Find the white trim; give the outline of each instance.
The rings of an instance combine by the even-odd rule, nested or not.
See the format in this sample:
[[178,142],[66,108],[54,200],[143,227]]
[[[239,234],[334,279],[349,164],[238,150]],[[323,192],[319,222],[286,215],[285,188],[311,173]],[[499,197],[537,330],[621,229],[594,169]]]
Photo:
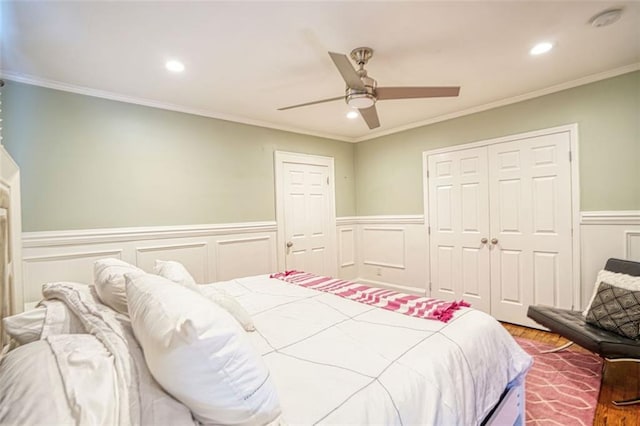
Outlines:
[[371,216],[356,216],[340,217],[336,219],[337,226],[343,226],[360,224],[375,225],[395,225],[418,224],[424,224],[424,215],[373,215]]
[[328,190],[328,211],[329,215],[327,222],[327,252],[330,259],[333,259],[333,264],[330,268],[331,273],[326,275],[337,276],[338,271],[337,242],[336,229],[337,223],[336,219],[335,198],[335,179],[334,158],[323,156],[282,151],[275,150],[274,153],[274,164],[276,211],[277,237],[276,243],[278,267],[281,271],[286,269],[285,231],[284,192],[283,171],[285,163],[304,164],[320,166],[328,168],[329,181]]
[[170,238],[202,237],[207,236],[243,233],[264,232],[271,232],[276,231],[276,223],[272,221],[256,222],[233,223],[198,225],[166,226],[134,227],[55,231],[33,232],[22,232],[22,246],[26,248],[34,247],[57,246],[134,241]]
[[572,266],[573,272],[572,277],[573,293],[572,310],[581,305],[581,291],[582,287],[581,246],[580,211],[580,190],[579,143],[578,124],[574,123],[566,126],[570,136],[570,154],[571,192],[572,205],[571,203],[572,225]]
[[516,103],[602,80],[635,71],[640,70],[640,63],[635,63],[587,76],[527,93],[476,106],[463,110],[376,132],[372,132],[360,137],[351,137],[311,131],[237,116],[203,109],[191,108],[184,106],[110,92],[46,79],[28,75],[9,72],[0,69],[0,76],[5,79],[21,83],[90,96],[179,112],[251,125],[330,139],[347,142],[356,143],[452,119]]
[[217,245],[225,245],[241,243],[260,241],[268,241],[270,238],[270,236],[261,236],[257,237],[237,238],[232,239],[220,240],[217,241]]
[[87,251],[81,252],[77,252],[58,254],[54,254],[39,256],[29,256],[22,259],[24,263],[43,262],[55,260],[66,260],[84,258],[88,257],[109,256],[115,256],[117,255],[119,259],[121,259],[123,251],[122,249],[115,249],[113,250]]
[[640,210],[633,210],[629,211],[585,211],[580,213],[581,217],[579,222],[583,225],[640,225]]
[[132,104],[195,115],[238,123],[284,131],[294,133],[353,143],[355,138],[320,132],[316,132],[289,126],[274,124],[274,123],[203,109],[184,106],[140,97],[130,96],[113,92],[107,91],[50,80],[28,75],[12,73],[0,70],[0,76],[7,80],[72,93]]
[[337,217],[336,220],[336,225],[339,226],[350,226],[358,224],[358,216],[346,216],[342,217]]
[[580,86],[632,72],[640,70],[640,62],[639,62],[591,75],[538,90],[488,103],[462,110],[393,128],[370,133],[364,136],[356,138],[352,141],[356,143],[428,125],[500,107],[547,95]]
[[625,259],[634,260],[640,260],[640,258],[636,258],[632,257],[632,241],[633,237],[640,238],[640,231],[625,231]]
[[[511,142],[559,133],[569,132],[573,136],[575,131],[577,137],[577,124],[573,123],[574,124],[563,125],[551,128],[541,129],[489,139],[438,148],[423,152],[423,160],[430,155],[434,155],[451,152],[487,146],[507,142]],[[577,161],[577,157],[571,160]],[[423,167],[425,165],[423,161]]]
[[[572,240],[572,282],[573,288],[572,303],[573,307],[581,305],[581,275],[580,216],[580,198],[578,140],[578,127],[576,123],[543,129],[474,142],[435,149],[423,152],[423,207],[425,214],[425,227],[429,228],[428,179],[428,157],[432,155],[492,145],[500,143],[509,142],[565,132],[569,133],[571,158],[570,167],[571,178]],[[427,274],[430,283],[431,281],[430,266],[427,258]],[[430,236],[427,230],[427,254],[430,250]]]
[[181,249],[192,248],[196,248],[200,247],[207,248],[207,242],[197,242],[195,243],[168,244],[153,246],[148,246],[136,248],[136,253],[142,253],[158,251],[169,250]]

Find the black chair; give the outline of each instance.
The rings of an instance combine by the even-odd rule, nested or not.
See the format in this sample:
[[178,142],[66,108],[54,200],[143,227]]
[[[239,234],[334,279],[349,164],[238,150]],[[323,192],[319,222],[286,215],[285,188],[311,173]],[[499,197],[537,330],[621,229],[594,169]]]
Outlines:
[[[529,306],[527,316],[543,326],[569,340],[567,344],[547,352],[554,352],[562,350],[574,343],[601,356],[606,361],[603,365],[603,371],[607,362],[640,362],[640,341],[631,339],[587,323],[581,312],[538,305],[539,306]],[[634,276],[640,276],[640,262],[636,262],[612,258],[607,261],[605,269],[612,272],[622,273]],[[630,405],[640,403],[640,396],[629,400],[619,401],[612,401],[616,405]]]

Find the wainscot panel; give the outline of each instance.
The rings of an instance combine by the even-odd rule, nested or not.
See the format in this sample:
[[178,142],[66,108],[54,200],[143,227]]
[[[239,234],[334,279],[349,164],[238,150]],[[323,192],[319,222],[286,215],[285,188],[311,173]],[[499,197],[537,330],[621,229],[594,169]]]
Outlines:
[[607,259],[612,257],[640,261],[640,211],[592,211],[581,213],[581,306],[575,308],[584,308],[588,302],[594,288],[598,271],[603,269]]
[[276,222],[248,222],[244,223],[164,227],[122,228],[44,232],[30,232],[22,234],[23,252],[22,266],[23,284],[21,293],[25,309],[33,307],[40,299],[42,285],[48,282],[61,281],[72,281],[91,284],[93,280],[93,264],[96,260],[106,258],[119,258],[152,273],[155,260],[174,260],[183,263],[199,284],[273,272],[278,268],[275,255],[276,233]]
[[338,255],[339,277],[345,279],[356,280],[373,285],[421,295],[428,294],[428,251],[426,230],[423,215],[402,215],[400,216],[377,216],[345,217],[337,219],[339,240]]

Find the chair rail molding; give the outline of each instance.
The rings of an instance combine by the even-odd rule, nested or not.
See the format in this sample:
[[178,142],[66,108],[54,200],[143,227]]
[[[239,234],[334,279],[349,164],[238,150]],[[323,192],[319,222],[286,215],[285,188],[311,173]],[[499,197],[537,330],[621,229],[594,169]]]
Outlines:
[[276,223],[272,221],[258,222],[117,228],[71,230],[22,233],[23,258],[21,264],[21,270],[24,278],[19,292],[22,297],[24,307],[29,308],[40,299],[41,284],[57,281],[72,281],[91,284],[93,280],[93,264],[96,260],[115,257],[140,267],[148,272],[152,271],[156,260],[174,260],[183,263],[197,282],[204,283],[231,279],[245,276],[272,273],[277,269],[276,248]]
[[609,258],[617,258],[640,261],[640,210],[623,211],[585,211],[581,212],[580,226],[581,230],[581,276],[582,280],[581,291],[581,307],[586,306],[595,284],[597,273]]
[[640,225],[640,210],[632,210],[628,211],[585,211],[581,212],[581,225]]
[[23,247],[27,248],[32,247],[55,246],[117,242],[161,239],[162,238],[182,238],[260,232],[276,232],[276,221],[259,222],[231,223],[195,225],[110,228],[52,231],[22,232],[22,239]]

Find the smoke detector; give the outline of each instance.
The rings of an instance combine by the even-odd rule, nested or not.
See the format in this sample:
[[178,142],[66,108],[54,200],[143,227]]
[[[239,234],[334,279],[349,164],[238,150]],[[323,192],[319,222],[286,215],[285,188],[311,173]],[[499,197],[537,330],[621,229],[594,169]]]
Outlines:
[[623,10],[620,8],[616,9],[612,9],[606,10],[596,15],[589,20],[589,23],[594,27],[602,27],[610,25],[618,21],[622,14]]

